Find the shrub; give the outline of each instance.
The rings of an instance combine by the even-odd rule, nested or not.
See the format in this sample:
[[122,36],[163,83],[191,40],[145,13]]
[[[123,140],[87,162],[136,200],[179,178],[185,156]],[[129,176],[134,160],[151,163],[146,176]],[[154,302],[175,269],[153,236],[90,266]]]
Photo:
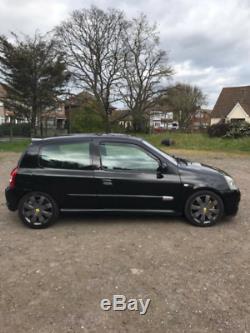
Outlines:
[[246,136],[250,136],[250,124],[246,122],[239,122],[235,123],[230,123],[229,128],[229,129],[225,135],[223,136],[226,138],[238,138]]
[[72,132],[78,133],[91,132],[100,132],[104,131],[104,125],[103,120],[100,115],[93,110],[89,107],[85,107],[76,109],[72,112],[71,121],[71,128]]
[[229,129],[229,124],[227,123],[223,123],[221,122],[210,126],[207,131],[209,136],[212,137],[221,137],[225,136]]
[[208,130],[208,135],[211,137],[216,137],[233,138],[237,138],[246,136],[250,136],[250,124],[246,122],[243,121],[241,122],[221,123],[215,124],[209,127]]
[[[13,136],[26,137],[30,137],[30,125],[26,123],[22,123],[18,124],[12,124],[12,126]],[[0,137],[9,136],[10,134],[10,125],[9,123],[5,123],[0,125]]]

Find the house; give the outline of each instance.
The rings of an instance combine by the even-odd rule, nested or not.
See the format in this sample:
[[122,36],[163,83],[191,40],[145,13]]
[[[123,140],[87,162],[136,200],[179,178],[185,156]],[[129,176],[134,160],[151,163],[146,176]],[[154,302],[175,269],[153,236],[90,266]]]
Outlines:
[[149,120],[150,128],[157,129],[165,130],[171,127],[173,120],[173,112],[169,112],[156,108],[154,109],[150,110],[149,115]]
[[[62,102],[58,102],[56,107],[55,110],[46,112],[46,109],[42,114],[41,119],[43,126],[46,130],[51,128],[52,132],[50,133],[54,133],[53,130],[62,130],[65,128],[66,120],[65,110],[64,103]],[[20,123],[29,123],[29,119],[24,117],[21,119],[13,119],[13,115],[14,115],[12,111],[7,110],[4,104],[4,98],[6,98],[7,94],[3,84],[0,84],[0,100],[0,114],[0,124],[6,123],[10,123],[12,119],[15,124]],[[37,128],[39,122],[37,118]]]
[[[179,128],[178,121],[175,121],[173,112],[168,111],[164,110],[156,110],[158,109],[150,111],[150,127],[157,130],[177,129]],[[191,121],[191,129],[196,130],[207,128],[210,124],[211,110],[207,109],[199,109],[192,118]]]
[[4,113],[5,115],[4,110],[4,105],[2,101],[0,101],[0,125],[4,123],[5,122],[5,118]]
[[215,124],[221,121],[230,122],[246,121],[246,122],[250,123],[250,86],[242,86],[238,87],[231,87],[223,88],[219,96],[217,101],[211,114],[211,125]]
[[3,86],[3,85],[0,84],[0,125],[4,123],[5,123],[5,119],[6,109],[4,105],[4,103],[1,99],[5,97],[6,96],[6,92]]
[[201,109],[197,111],[191,120],[191,128],[194,130],[204,129],[208,127],[210,124],[211,118],[211,114],[212,110],[208,109]]
[[[178,126],[178,122],[174,122],[173,117],[173,112],[170,112],[165,110],[160,107],[156,107],[151,109],[146,112],[146,116],[147,122],[150,128],[153,129],[161,131],[163,130],[172,129],[173,127],[177,128]],[[133,118],[129,110],[121,110],[117,109],[112,112],[112,118],[117,119],[119,119],[118,124],[122,127],[126,129],[132,129],[133,123]]]
[[[173,122],[173,113],[171,112],[165,112],[160,110],[156,109],[149,110],[146,115],[146,118],[148,123],[151,129],[152,128],[158,130],[165,130],[171,127],[171,126]],[[112,112],[112,117],[118,119],[119,119],[118,124],[122,127],[126,129],[132,129],[133,119],[131,113],[127,110],[121,110],[117,109]]]
[[65,106],[63,102],[58,102],[57,106],[56,106],[55,110],[46,112],[46,111],[43,112],[41,118],[44,128],[50,129],[54,129],[61,130],[65,129],[67,117],[66,119],[65,108]]
[[[4,85],[2,84],[0,84],[0,124],[9,123],[10,123],[13,115],[13,112],[7,109],[5,104],[4,100],[7,96],[7,93]],[[14,123],[18,123],[27,122],[23,119],[14,119],[13,121]]]
[[111,114],[111,120],[116,123],[122,128],[129,130],[132,129],[133,124],[133,120],[131,114],[129,114],[129,111],[125,109],[114,109]]

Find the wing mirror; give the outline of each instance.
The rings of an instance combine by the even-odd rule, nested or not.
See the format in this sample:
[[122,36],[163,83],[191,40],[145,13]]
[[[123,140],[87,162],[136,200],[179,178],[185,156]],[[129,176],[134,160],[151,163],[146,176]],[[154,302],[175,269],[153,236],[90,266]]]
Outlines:
[[159,165],[159,166],[157,170],[157,178],[163,178],[163,176],[166,172],[167,174],[168,168],[168,167],[167,163],[163,162]]

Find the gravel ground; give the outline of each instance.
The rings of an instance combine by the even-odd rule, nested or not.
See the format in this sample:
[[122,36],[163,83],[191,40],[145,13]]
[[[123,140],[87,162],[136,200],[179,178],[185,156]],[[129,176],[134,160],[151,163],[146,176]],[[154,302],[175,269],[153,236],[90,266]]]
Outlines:
[[[9,212],[5,206],[3,191],[8,181],[9,173],[15,164],[19,154],[1,153],[0,160],[0,248],[0,333],[36,333],[93,332],[161,332],[177,333],[186,332],[199,333],[208,332],[245,333],[250,331],[250,212],[249,203],[250,195],[250,156],[228,156],[217,153],[203,154],[185,153],[190,157],[224,169],[234,176],[243,193],[239,214],[234,218],[228,218],[212,228],[197,228],[186,223],[184,219],[163,217],[93,215],[83,216],[64,216],[51,228],[44,230],[30,230],[20,223],[16,213]],[[115,294],[122,294],[129,298],[150,298],[151,302],[147,314],[143,316],[134,311],[102,311],[100,307],[100,299],[110,298]]]

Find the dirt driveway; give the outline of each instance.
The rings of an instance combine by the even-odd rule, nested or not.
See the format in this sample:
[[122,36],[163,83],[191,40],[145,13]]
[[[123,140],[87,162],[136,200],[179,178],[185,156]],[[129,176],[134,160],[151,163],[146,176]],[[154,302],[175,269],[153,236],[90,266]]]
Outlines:
[[[3,190],[8,180],[10,169],[14,167],[19,154],[8,154],[0,153],[0,160],[0,333],[36,333],[93,332],[140,332],[199,333],[208,332],[243,333],[250,332],[250,161],[250,157],[234,156],[229,157],[218,154],[201,154],[188,156],[224,169],[234,176],[242,191],[242,198],[239,214],[234,219],[226,219],[215,227],[204,229],[191,226],[183,219],[159,217],[83,216],[65,216],[51,228],[44,230],[31,230],[23,226],[19,221],[16,214],[8,211],[4,203]],[[151,302],[147,314],[142,316],[132,311],[101,311],[100,302],[102,298],[110,298],[115,294],[122,294],[129,298],[150,298]]]

